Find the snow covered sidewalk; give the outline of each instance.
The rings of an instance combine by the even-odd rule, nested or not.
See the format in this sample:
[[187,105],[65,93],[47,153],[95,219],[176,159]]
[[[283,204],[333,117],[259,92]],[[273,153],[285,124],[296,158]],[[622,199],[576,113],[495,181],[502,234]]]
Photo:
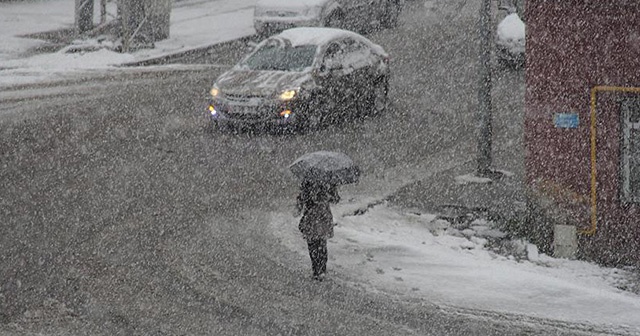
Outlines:
[[[109,69],[122,64],[152,59],[233,40],[254,34],[252,19],[255,0],[218,0],[204,1],[188,0],[176,2],[171,14],[170,38],[156,43],[154,49],[144,49],[129,53],[118,53],[110,50],[110,44],[96,40],[85,40],[75,42],[84,46],[92,45],[98,50],[91,52],[66,52],[71,48],[64,48],[57,52],[40,54],[29,56],[29,51],[45,44],[45,41],[22,37],[26,35],[74,27],[74,0],[40,0],[38,1],[0,3],[0,87],[21,84],[29,84],[78,76],[88,70]],[[108,2],[109,17],[113,18],[116,11],[115,2]],[[95,20],[99,20],[99,14],[95,13]]]
[[[507,241],[499,248],[490,243],[502,233],[492,228],[492,223],[477,218],[464,230],[434,215],[407,212],[382,203],[356,215],[353,209],[367,209],[363,204],[347,203],[334,207],[334,216],[338,224],[334,237],[329,242],[329,275],[341,274],[373,290],[386,292],[408,298],[420,298],[444,307],[528,317],[545,321],[556,321],[607,334],[640,334],[640,296],[618,288],[627,284],[632,274],[620,269],[607,268],[581,261],[557,259],[538,253],[534,246],[521,241]],[[299,254],[300,268],[308,267],[306,246],[297,229],[297,219],[285,214],[273,214],[274,232],[283,232],[282,243]]]

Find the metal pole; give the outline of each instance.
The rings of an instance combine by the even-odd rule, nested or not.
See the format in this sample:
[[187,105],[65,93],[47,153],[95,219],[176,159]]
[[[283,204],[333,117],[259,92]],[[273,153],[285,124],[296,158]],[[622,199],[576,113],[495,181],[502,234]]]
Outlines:
[[121,35],[122,33],[122,52],[128,52],[130,45],[129,45],[131,33],[130,28],[130,18],[131,14],[130,11],[130,5],[129,0],[119,0],[118,4],[118,8],[121,16],[120,18],[122,30]]
[[492,104],[491,99],[492,83],[490,63],[491,47],[492,43],[491,39],[492,35],[491,30],[491,0],[483,0],[480,11],[480,18],[479,27],[481,38],[480,42],[479,69],[478,114],[477,126],[478,142],[477,175],[482,176],[489,176],[492,170]]
[[100,0],[100,24],[102,25],[106,23],[107,10],[106,9],[107,0]]

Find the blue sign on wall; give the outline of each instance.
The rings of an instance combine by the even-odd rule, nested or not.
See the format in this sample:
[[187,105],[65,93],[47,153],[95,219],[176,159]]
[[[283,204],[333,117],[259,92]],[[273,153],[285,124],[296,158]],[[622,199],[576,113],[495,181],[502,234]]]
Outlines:
[[553,121],[556,128],[578,128],[579,124],[579,118],[578,114],[574,113],[556,113],[553,118]]

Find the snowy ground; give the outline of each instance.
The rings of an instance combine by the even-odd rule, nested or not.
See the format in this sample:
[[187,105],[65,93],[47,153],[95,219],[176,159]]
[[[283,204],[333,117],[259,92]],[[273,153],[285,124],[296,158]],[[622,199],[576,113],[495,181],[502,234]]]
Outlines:
[[[24,35],[73,27],[74,17],[74,0],[38,0],[36,1],[0,3],[0,87],[9,87],[14,85],[39,83],[80,76],[88,70],[108,70],[125,63],[147,60],[196,48],[249,36],[255,33],[252,21],[254,0],[230,0],[204,1],[188,0],[177,2],[172,11],[169,39],[157,42],[154,49],[145,49],[123,54],[109,50],[114,45],[109,42],[101,42],[97,39],[76,41],[75,45],[54,53],[38,54],[27,57],[35,47],[43,46],[46,42],[22,37]],[[78,46],[99,48],[99,50],[91,52],[66,52]],[[109,18],[113,18],[116,9],[114,0],[108,6]],[[99,21],[99,14],[95,13],[94,20]]]
[[[504,235],[494,228],[494,223],[479,219],[470,222],[466,228],[454,225],[432,214],[412,212],[392,207],[383,202],[356,216],[356,209],[367,209],[365,204],[349,203],[333,207],[337,224],[334,237],[329,242],[329,276],[341,274],[368,288],[412,299],[418,298],[450,308],[460,308],[531,317],[542,320],[558,320],[577,325],[598,325],[595,329],[605,333],[640,334],[640,296],[618,288],[627,285],[634,275],[621,269],[601,267],[587,262],[554,258],[538,253],[535,246],[522,241],[497,239]],[[276,232],[284,232],[282,242],[299,255],[300,267],[307,267],[309,263],[305,244],[297,230],[298,219],[289,214],[273,214],[273,224]],[[491,243],[501,241],[499,248]]]
[[[494,253],[489,243],[501,234],[492,228],[492,224],[477,219],[466,228],[456,227],[432,214],[413,213],[394,208],[382,203],[354,216],[356,209],[366,209],[368,202],[377,197],[369,193],[357,192],[368,197],[349,198],[348,191],[356,187],[346,187],[345,201],[334,208],[337,225],[336,235],[330,242],[330,273],[339,273],[358,280],[373,290],[381,290],[409,298],[423,298],[443,306],[501,312],[544,319],[557,319],[572,323],[597,324],[601,329],[640,335],[640,296],[620,289],[631,275],[620,269],[605,268],[585,262],[556,259],[537,253],[535,247],[522,242],[512,242],[508,253]],[[253,34],[251,6],[256,0],[222,0],[209,2],[179,1],[171,14],[171,39],[157,43],[155,49],[143,50],[130,54],[120,54],[109,50],[108,46],[95,52],[73,53],[61,52],[24,57],[30,50],[44,42],[19,37],[26,34],[71,27],[73,20],[73,0],[40,1],[0,3],[0,87],[42,82],[75,76],[89,69],[110,69],[119,64],[152,58]],[[273,214],[273,225],[283,232],[282,243],[299,254],[301,268],[307,265],[306,247],[297,230],[297,219],[286,213]],[[390,190],[395,186],[383,185],[376,190]],[[97,40],[77,42],[99,44]]]

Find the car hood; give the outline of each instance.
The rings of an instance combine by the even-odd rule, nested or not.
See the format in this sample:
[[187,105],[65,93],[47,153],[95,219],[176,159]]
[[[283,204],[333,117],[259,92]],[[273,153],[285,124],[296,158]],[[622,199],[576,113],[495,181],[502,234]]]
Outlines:
[[286,0],[260,0],[256,3],[256,7],[265,8],[297,9],[312,7],[316,7],[321,6],[328,2],[328,0],[300,0],[296,1]]
[[309,71],[301,72],[279,71],[263,71],[239,69],[232,69],[219,77],[216,84],[223,94],[229,94],[247,96],[268,97],[280,94],[283,90],[302,87],[303,85],[311,80],[311,75]]
[[497,31],[497,42],[507,43],[512,42],[512,43],[525,44],[525,25],[516,12],[507,16],[498,24]]

